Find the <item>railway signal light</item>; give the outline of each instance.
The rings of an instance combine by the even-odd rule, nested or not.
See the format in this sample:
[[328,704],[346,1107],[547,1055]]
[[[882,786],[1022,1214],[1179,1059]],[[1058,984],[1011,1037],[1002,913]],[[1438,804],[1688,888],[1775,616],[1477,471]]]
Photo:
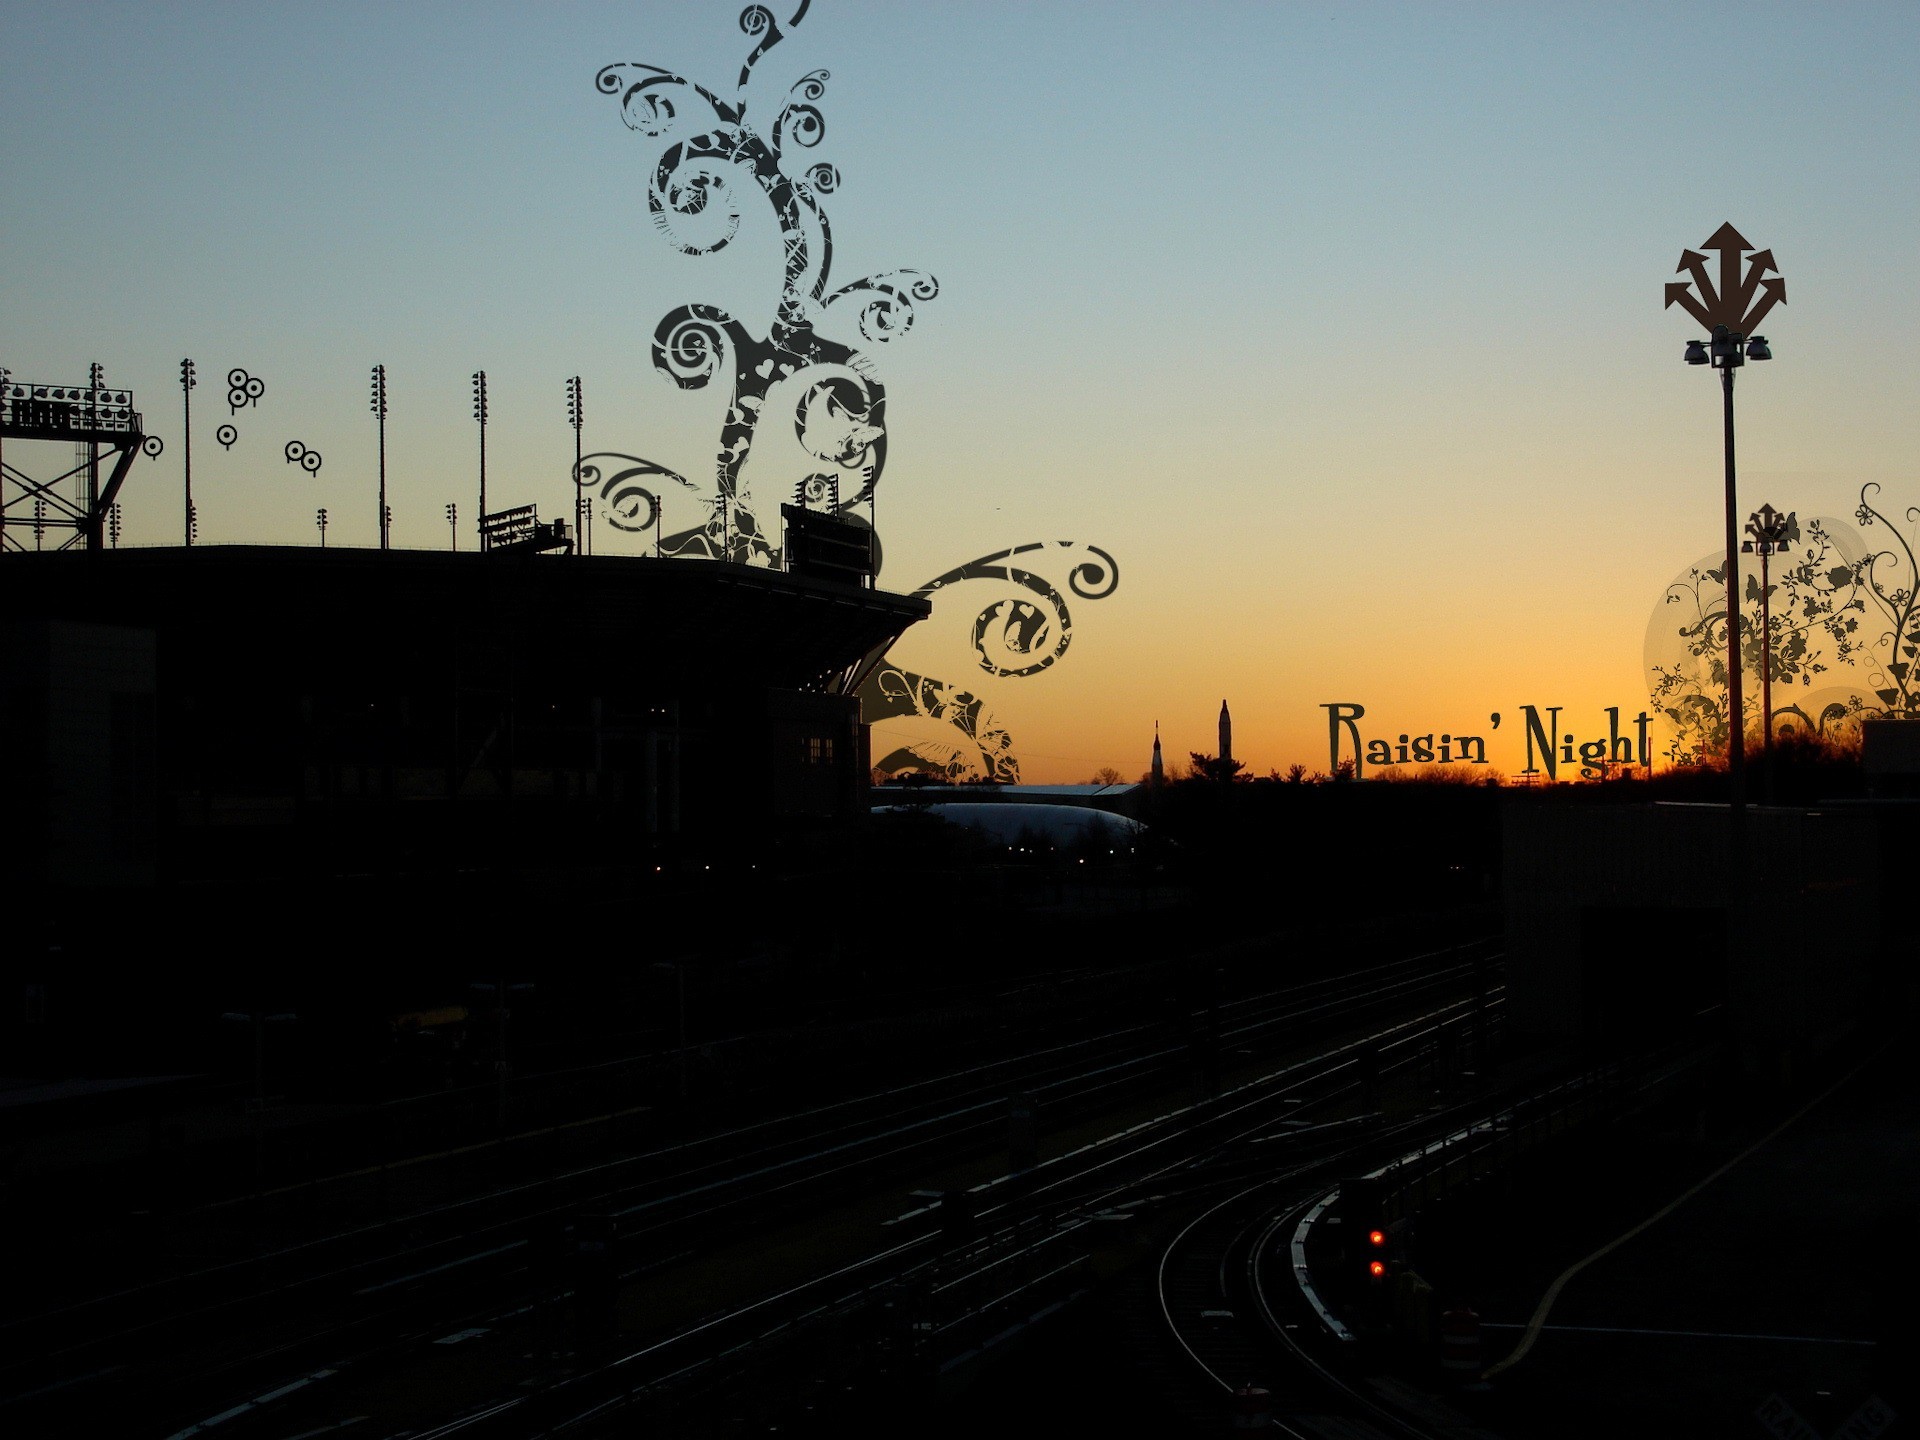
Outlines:
[[1387,1192],[1380,1178],[1368,1176],[1342,1180],[1339,1213],[1345,1239],[1346,1260],[1355,1279],[1369,1286],[1381,1285],[1405,1267],[1401,1226],[1389,1219],[1386,1208]]
[[1391,1268],[1389,1253],[1390,1237],[1386,1229],[1372,1228],[1366,1234],[1366,1273],[1369,1281],[1380,1282],[1388,1278]]

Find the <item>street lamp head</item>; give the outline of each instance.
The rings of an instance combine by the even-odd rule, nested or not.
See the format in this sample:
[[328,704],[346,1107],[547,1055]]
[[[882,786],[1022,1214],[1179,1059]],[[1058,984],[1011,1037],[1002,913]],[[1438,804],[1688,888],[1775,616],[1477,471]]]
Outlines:
[[1751,540],[1741,542],[1741,553],[1746,554],[1751,554],[1755,553],[1755,543]]
[[1766,361],[1772,358],[1770,350],[1763,336],[1755,335],[1748,342],[1746,348],[1747,358],[1756,361]]
[[1692,365],[1703,365],[1709,363],[1709,358],[1703,342],[1696,338],[1687,342],[1684,358],[1685,363]]

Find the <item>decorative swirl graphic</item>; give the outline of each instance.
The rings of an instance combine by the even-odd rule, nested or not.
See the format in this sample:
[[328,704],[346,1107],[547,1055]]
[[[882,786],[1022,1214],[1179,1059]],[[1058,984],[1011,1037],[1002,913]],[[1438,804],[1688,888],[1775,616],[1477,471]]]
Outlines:
[[656,368],[682,389],[701,389],[719,373],[729,342],[737,356],[754,346],[742,327],[717,306],[694,304],[681,307],[661,319],[653,338],[653,360]]
[[796,487],[796,503],[807,509],[819,504],[829,510],[837,510],[839,506],[839,476],[828,473],[815,473],[804,477]]
[[[1098,601],[1107,597],[1116,590],[1118,582],[1118,566],[1112,556],[1098,547],[1089,545],[1085,548],[1098,559],[1086,561],[1075,567],[1069,574],[1069,586],[1079,598]],[[1056,542],[1065,545],[1072,542]]]
[[759,42],[743,63],[737,83],[737,90],[745,90],[753,68],[763,56],[785,37],[772,12],[765,5],[755,4],[744,9],[739,18],[739,26],[742,32],[750,37],[760,37]]
[[[733,194],[731,171],[741,133],[728,127],[670,147],[657,165],[649,187],[649,206],[656,228],[681,254],[710,255],[726,247],[738,232],[742,214]],[[699,220],[706,224],[703,234],[690,236],[683,222]]]
[[824,97],[829,74],[826,70],[815,70],[804,77],[792,87],[789,100],[776,120],[772,133],[772,145],[776,153],[784,151],[788,141],[802,148],[814,148],[825,137],[825,119],[814,103]]
[[[744,91],[755,65],[803,19],[809,6],[801,0],[783,26],[768,4],[750,5],[740,16],[741,31],[757,41],[741,70],[732,103],[658,66],[610,64],[595,77],[598,91],[619,98],[623,120],[632,129],[658,139],[681,134],[657,159],[647,183],[648,208],[656,227],[680,253],[706,256],[727,247],[740,230],[746,176],[765,194],[779,229],[785,273],[775,320],[764,339],[752,335],[714,306],[685,305],[661,321],[654,338],[654,364],[682,390],[710,383],[731,359],[733,391],[721,432],[710,504],[714,520],[699,533],[716,537],[716,553],[735,560],[778,563],[779,556],[740,499],[738,484],[772,387],[818,366],[851,373],[805,377],[794,412],[795,433],[810,456],[845,468],[855,494],[839,506],[871,505],[885,462],[884,391],[865,356],[814,331],[832,301],[857,294],[860,334],[868,341],[888,341],[911,328],[914,303],[938,294],[938,283],[917,271],[886,272],[829,295],[833,235],[820,199],[837,191],[841,175],[830,163],[816,163],[797,177],[782,170],[781,152],[810,150],[824,139],[827,70],[811,70],[790,87],[769,132],[747,125]],[[714,118],[700,133],[684,135],[689,96],[698,96]]]
[[887,665],[876,671],[861,692],[864,719],[877,727],[889,721],[933,721],[940,726],[931,735],[880,758],[875,767],[891,774],[909,770],[929,770],[955,782],[974,777],[992,783],[1019,784],[1021,773],[1010,733],[994,719],[981,698],[928,676]]
[[805,392],[796,407],[794,424],[796,436],[809,455],[847,467],[868,467],[874,448],[884,440],[884,426],[875,423],[876,411],[885,401],[870,394],[868,385],[855,377],[835,376],[816,383]]
[[[1077,541],[1034,542],[985,556],[950,570],[921,586],[914,594],[926,597],[945,587],[965,581],[985,579],[1015,584],[1037,598],[1038,603],[1013,596],[993,603],[976,614],[970,639],[982,668],[997,677],[1014,678],[1032,675],[1051,666],[1065,653],[1071,642],[1072,618],[1066,600],[1054,586],[1028,569],[1000,563],[1017,556],[1046,551],[1050,545],[1071,549]],[[1117,563],[1104,551],[1089,545],[1086,549],[1097,558],[1081,562],[1069,575],[1069,587],[1078,597],[1097,600],[1112,594],[1118,583]]]
[[[1067,588],[1080,599],[1100,600],[1114,593],[1118,583],[1118,563],[1102,548],[1070,541],[1034,542],[982,557],[943,573],[918,588],[916,595],[933,598],[939,590],[970,580],[991,580],[1014,584],[1027,594],[997,599],[975,614],[968,636],[983,669],[1000,680],[1021,678],[1048,668],[1066,652],[1071,640],[1071,615],[1060,591],[1035,572],[1060,550],[1085,552],[1067,575]],[[1017,783],[1021,773],[1009,732],[992,720],[980,699],[947,683],[887,663],[874,673],[859,691],[866,720],[877,726],[891,719],[916,723],[928,733],[877,761],[875,768],[890,774],[909,769],[930,769],[956,780],[972,773],[994,782]],[[1001,563],[1017,557],[1031,557],[1018,566]]]
[[[580,488],[598,493],[606,520],[617,529],[636,533],[655,529],[663,518],[660,496],[641,481],[655,477],[669,480],[690,491],[697,489],[692,482],[670,469],[640,457],[614,452],[599,452],[582,458],[573,478]],[[609,462],[608,471],[604,471],[601,462]]]
[[913,302],[933,300],[939,293],[938,281],[916,270],[901,270],[877,276],[867,277],[843,287],[825,300],[827,309],[846,297],[859,296],[861,303],[857,324],[864,339],[876,343],[885,343],[909,332],[915,319]]
[[[660,138],[671,132],[680,113],[669,91],[675,88],[692,92],[708,105],[718,119],[731,122],[738,119],[738,112],[710,92],[680,76],[650,65],[616,63],[604,67],[596,77],[596,88],[603,93],[620,97],[623,121],[629,128],[653,138]],[[630,80],[629,72],[639,77]]]

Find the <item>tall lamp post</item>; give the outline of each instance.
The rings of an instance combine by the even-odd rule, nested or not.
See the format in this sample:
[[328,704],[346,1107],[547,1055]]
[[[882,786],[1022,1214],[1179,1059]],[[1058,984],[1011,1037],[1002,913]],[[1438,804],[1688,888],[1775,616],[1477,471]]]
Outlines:
[[1772,798],[1773,782],[1771,757],[1773,724],[1771,701],[1771,654],[1769,557],[1789,550],[1800,538],[1795,512],[1780,514],[1767,503],[1749,518],[1746,529],[1751,538],[1741,543],[1741,553],[1758,555],[1760,561],[1762,718],[1763,722],[1763,755],[1766,766],[1765,785],[1768,798]]
[[486,500],[486,429],[488,417],[487,381],[484,370],[472,374],[473,400],[473,413],[479,427],[479,503],[478,522],[480,539],[479,547],[485,550]]
[[190,391],[197,386],[196,366],[190,358],[180,361],[181,380],[183,392],[183,474],[184,496],[183,528],[185,545],[190,547],[194,542],[196,527],[191,485],[191,424]]
[[[85,508],[89,517],[93,517],[97,509],[99,481],[99,442],[95,440],[88,443],[88,464],[85,488]],[[104,369],[97,361],[89,369],[90,394],[89,399],[90,419],[97,424],[98,409],[101,403],[101,392],[104,388]],[[95,522],[90,519],[87,534],[88,549],[98,548],[99,534],[92,527]]]
[[389,545],[390,512],[387,503],[385,433],[388,404],[386,372],[383,364],[374,364],[371,374],[371,408],[377,419],[378,432],[379,506],[379,549],[386,551]]
[[1723,224],[1703,245],[1720,256],[1718,288],[1708,275],[1708,254],[1684,249],[1677,270],[1691,278],[1665,285],[1665,306],[1678,304],[1710,333],[1708,341],[1689,340],[1683,358],[1688,365],[1710,365],[1722,375],[1726,554],[1724,576],[1726,603],[1730,801],[1736,813],[1745,808],[1744,723],[1740,660],[1736,461],[1733,392],[1735,371],[1747,362],[1772,359],[1765,339],[1753,330],[1775,304],[1785,301],[1785,284],[1768,249],[1745,253],[1753,248],[1731,224]]
[[580,485],[582,458],[582,431],[584,416],[581,376],[574,376],[566,382],[569,423],[576,433],[576,450],[574,470],[576,521],[576,553],[583,556],[588,553],[590,506]]

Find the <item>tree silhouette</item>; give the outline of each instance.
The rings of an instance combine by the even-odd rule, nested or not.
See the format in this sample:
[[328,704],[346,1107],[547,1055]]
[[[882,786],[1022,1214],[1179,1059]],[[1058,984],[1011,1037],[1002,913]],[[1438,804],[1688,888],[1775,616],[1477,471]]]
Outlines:
[[1212,754],[1201,752],[1189,752],[1191,772],[1194,778],[1218,784],[1228,784],[1242,777],[1244,762],[1229,758],[1223,759]]

